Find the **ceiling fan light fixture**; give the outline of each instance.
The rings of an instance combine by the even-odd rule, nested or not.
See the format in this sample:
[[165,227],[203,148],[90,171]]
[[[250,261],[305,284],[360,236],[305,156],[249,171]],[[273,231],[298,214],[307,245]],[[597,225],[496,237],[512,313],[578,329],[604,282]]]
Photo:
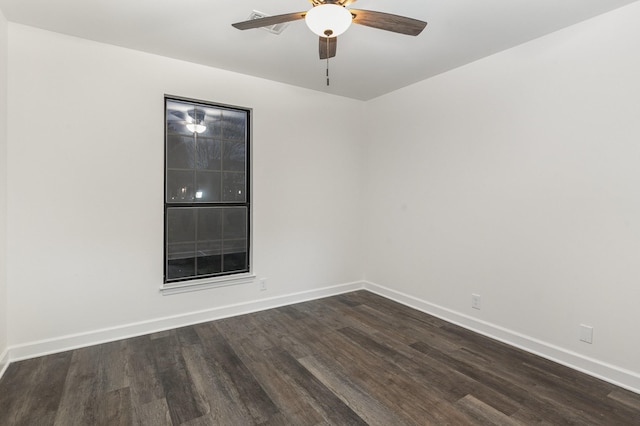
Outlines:
[[329,38],[336,37],[346,31],[352,23],[353,18],[349,10],[342,6],[335,4],[322,4],[314,7],[306,13],[305,21],[310,30],[319,36]]
[[186,126],[187,130],[192,133],[196,133],[200,134],[204,132],[206,130],[206,126],[202,124],[187,123]]
[[194,107],[193,111],[188,111],[187,116],[187,122],[185,126],[189,132],[194,133],[201,134],[206,130],[206,126],[204,125],[204,121],[205,115],[204,111],[198,110]]

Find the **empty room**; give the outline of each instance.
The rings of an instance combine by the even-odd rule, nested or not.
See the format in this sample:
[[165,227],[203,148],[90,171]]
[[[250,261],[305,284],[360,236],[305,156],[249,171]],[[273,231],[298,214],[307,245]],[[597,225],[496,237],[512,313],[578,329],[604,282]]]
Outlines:
[[0,425],[559,425],[639,425],[640,413],[640,2],[628,0],[457,0],[451,1],[389,0],[110,0],[0,0]]

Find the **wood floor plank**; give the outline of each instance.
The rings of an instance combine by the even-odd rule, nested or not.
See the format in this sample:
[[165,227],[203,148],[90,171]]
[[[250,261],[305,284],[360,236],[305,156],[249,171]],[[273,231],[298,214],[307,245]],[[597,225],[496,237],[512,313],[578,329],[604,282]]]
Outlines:
[[402,320],[406,320],[410,319],[416,321],[429,327],[440,327],[444,325],[450,325],[450,323],[436,317],[429,315],[425,315],[424,313],[412,308],[370,292],[363,290],[353,293],[361,300],[362,304],[381,312],[385,312],[392,316]]
[[312,356],[309,356],[298,360],[301,364],[355,412],[360,417],[369,425],[377,425],[382,426],[395,425],[397,426],[408,425],[400,416],[396,414],[350,380],[348,376],[344,375],[337,375],[333,369],[322,363]]
[[282,371],[286,371],[286,374],[294,380],[305,392],[309,397],[309,403],[317,408],[331,424],[366,425],[366,422],[360,417],[347,405],[333,393],[302,365],[287,352],[282,350],[270,350],[268,354],[275,367]]
[[308,343],[316,338],[317,332],[310,334],[308,328],[303,326],[305,322],[300,320],[294,321],[285,313],[275,310],[266,312],[262,315],[259,327],[268,337],[271,342],[273,347],[280,347],[291,353],[296,358],[300,358],[312,354],[312,350]]
[[100,345],[74,350],[66,378],[59,407],[54,424],[58,426],[96,424],[97,420],[98,397],[103,381],[102,375],[99,369],[99,365],[96,361],[99,357],[101,350]]
[[[432,358],[418,355],[413,347],[406,348],[401,346],[389,346],[394,340],[386,339],[379,343],[368,343],[368,346],[380,356],[391,360],[410,376],[415,377],[421,377],[426,389],[445,400],[451,402],[455,402],[466,395],[471,394],[508,416],[517,411],[518,405],[508,397],[459,371],[446,364]],[[341,331],[355,342],[362,342],[367,340],[367,336],[359,335],[356,331],[345,329]],[[395,356],[388,352],[391,347],[395,352]]]
[[323,421],[323,417],[310,402],[310,398],[303,397],[307,390],[301,388],[298,383],[285,372],[274,367],[273,360],[268,356],[269,352],[255,347],[252,341],[247,339],[233,343],[234,347],[245,363],[251,370],[256,378],[263,386],[266,392],[279,409],[278,413],[266,423],[277,424],[278,419],[285,418],[289,419],[290,424],[311,425],[319,424]]
[[[364,330],[370,333],[374,333],[378,330],[361,321],[353,314],[354,310],[341,302],[331,303],[332,298],[322,299],[321,311],[318,306],[310,303],[301,303],[290,307],[305,314],[305,318],[296,322],[308,329],[316,330],[314,334],[328,332],[347,327],[352,327]],[[316,315],[318,311],[322,312],[322,318]]]
[[[398,326],[394,326],[392,323],[398,320],[392,319],[390,324],[389,320],[390,316],[379,315],[379,311],[373,309],[365,305],[360,305],[347,314],[351,318],[370,329],[377,330],[383,332],[386,330],[393,330],[393,334],[395,338],[402,341],[408,345],[412,344],[418,341],[418,337],[412,328],[406,324],[402,324]],[[356,328],[362,328],[359,324]]]
[[612,385],[594,377],[588,376],[541,357],[533,356],[529,353],[501,342],[499,342],[452,324],[447,324],[440,329],[446,333],[443,337],[455,338],[462,343],[466,351],[481,355],[493,365],[500,366],[499,370],[509,381],[513,377],[518,377],[518,382],[527,386],[533,386],[538,383],[535,374],[528,374],[528,368],[524,368],[527,364],[535,367],[530,371],[535,373],[535,370],[548,371],[551,376],[555,370],[561,376],[579,377],[580,385],[589,387],[589,393],[603,398],[613,389]]
[[640,399],[637,394],[627,390],[619,388],[614,388],[607,396],[607,397],[626,405],[632,409],[640,412]]
[[203,344],[203,348],[208,353],[207,360],[212,368],[216,367],[225,372],[230,381],[234,386],[238,394],[238,398],[243,402],[256,422],[265,422],[279,411],[255,377],[238,356],[221,333],[215,324],[200,324],[195,328]]
[[176,336],[181,346],[198,345],[202,343],[197,333],[193,327],[183,327],[175,330]]
[[460,360],[446,353],[442,352],[423,342],[418,342],[410,346],[413,348],[430,356],[430,357],[450,366],[456,370],[477,381],[485,384],[497,391],[509,396],[513,400],[520,403],[526,400],[529,392],[515,384],[501,378],[492,372],[478,367],[482,367],[476,364],[471,364]]
[[[472,394],[481,399],[486,403],[507,414],[517,411],[517,405],[506,396],[479,382],[465,375],[448,365],[396,340],[390,333],[375,332],[370,338],[379,339],[380,344],[393,349],[397,354],[392,360],[411,376],[418,376],[446,400],[450,402],[454,402],[468,394]],[[442,339],[429,340],[429,344],[435,344],[434,349],[441,351],[451,349],[437,342]]]
[[425,384],[420,382],[420,378],[407,375],[402,370],[392,363],[388,363],[379,357],[371,356],[371,352],[356,345],[351,344],[350,340],[339,332],[335,332],[322,337],[318,342],[321,354],[330,353],[332,359],[339,363],[342,369],[356,383],[386,405],[405,418],[411,424],[437,424],[448,421],[457,424],[467,424],[469,419],[450,409],[450,404],[439,396],[423,390]]
[[411,377],[420,377],[423,384],[429,391],[446,401],[456,401],[466,395],[466,390],[455,387],[448,386],[448,377],[451,373],[445,366],[441,372],[427,364],[415,362],[411,357],[406,356],[404,351],[400,348],[381,343],[376,341],[374,336],[369,336],[355,329],[347,327],[337,331],[342,334],[350,341],[358,345],[376,357],[388,368],[398,368],[398,371]]
[[0,382],[0,426],[152,425],[159,426],[249,425],[342,425],[346,424],[405,425],[558,425],[562,424],[640,426],[640,395],[620,388],[363,290],[207,323],[152,334],[11,364]]
[[172,426],[171,416],[169,410],[169,408],[164,398],[159,399],[144,403],[134,404],[133,409],[134,413],[133,418],[133,424],[137,426]]
[[351,308],[359,305],[363,303],[361,299],[358,294],[362,292],[357,291],[355,292],[346,293],[335,296],[334,295],[331,299],[335,301],[343,304]]
[[203,416],[206,413],[205,402],[201,400],[198,393],[194,390],[193,383],[188,373],[178,340],[174,335],[169,335],[164,337],[160,337],[153,340],[154,355],[155,361],[164,391],[165,397],[173,424],[179,425],[189,420]]
[[[541,389],[532,392],[519,381],[513,381],[503,378],[499,368],[490,367],[472,362],[465,358],[443,353],[430,347],[422,342],[411,346],[429,355],[432,358],[450,366],[457,371],[469,377],[491,391],[510,399],[518,407],[527,406],[535,413],[539,412],[544,413],[543,418],[548,418],[555,423],[566,419],[579,424],[590,424],[580,411],[572,409],[571,405],[565,406],[550,404],[548,399],[541,395]],[[492,395],[484,393],[474,393],[475,397],[489,403],[491,399],[486,399],[484,395]],[[491,404],[497,407],[499,405]]]
[[220,320],[216,322],[217,327],[227,340],[237,342],[247,340],[251,341],[253,346],[260,350],[264,350],[272,348],[273,344],[264,331],[260,326],[264,321],[264,312],[259,312]]
[[563,366],[556,366],[554,370],[548,370],[543,371],[524,364],[531,370],[535,370],[538,384],[545,386],[539,394],[564,406],[569,406],[582,416],[602,422],[609,422],[613,424],[623,424],[629,421],[640,426],[640,411],[614,400],[604,404],[600,403],[604,398],[597,393],[585,392],[585,387],[581,384],[575,384],[574,372]]
[[134,405],[140,405],[149,403],[159,400],[164,400],[164,390],[157,366],[154,347],[149,335],[127,339],[127,369],[128,381],[131,391],[131,397]]
[[332,298],[316,300],[294,305],[293,308],[306,314],[313,322],[316,326],[317,330],[321,332],[323,331],[327,332],[333,330],[341,328],[349,324],[345,323],[346,319],[342,313],[347,312],[349,307],[341,303],[339,307],[332,303]]
[[469,415],[477,425],[486,425],[521,426],[525,425],[523,423],[510,417],[470,395],[468,395],[456,402],[456,407],[457,407]]
[[[447,352],[458,350],[462,344],[443,337],[440,329],[429,324],[425,326],[423,322],[410,319],[404,321],[400,321],[391,313],[381,310],[376,309],[364,304],[353,310],[354,314],[357,315],[359,320],[370,325],[379,335],[392,337],[397,340],[401,340],[407,344],[410,345],[419,341],[428,341],[432,346],[436,345],[440,351]],[[393,324],[398,321],[400,325],[395,325],[389,326],[389,324]]]
[[[72,356],[72,352],[64,352],[46,357],[42,357],[26,361],[13,370],[11,365],[7,375],[8,392],[0,392],[0,425],[13,423],[25,425],[39,423],[47,425],[53,424]],[[24,382],[31,384],[24,387]]]
[[129,388],[123,388],[111,391],[106,393],[99,399],[97,407],[96,426],[128,426],[132,424],[134,416],[131,401],[131,397]]
[[183,353],[187,368],[193,381],[194,387],[202,400],[206,402],[207,408],[203,416],[185,423],[186,424],[197,424],[208,421],[214,424],[250,424],[254,422],[249,411],[242,402],[234,386],[226,373],[217,365],[207,361],[208,355],[202,347],[198,345],[183,348]]
[[127,374],[128,350],[126,340],[120,340],[99,345],[100,351],[98,358],[99,363],[98,368],[101,378],[101,387],[100,392],[103,393],[121,389],[129,386],[129,377]]

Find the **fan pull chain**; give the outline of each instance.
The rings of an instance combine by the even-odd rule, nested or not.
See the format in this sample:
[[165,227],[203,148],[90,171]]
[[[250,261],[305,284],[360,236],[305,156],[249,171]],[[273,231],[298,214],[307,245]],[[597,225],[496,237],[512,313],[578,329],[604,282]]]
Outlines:
[[326,85],[328,86],[330,85],[329,72],[329,60],[327,57],[327,61],[326,78]]
[[327,54],[326,65],[326,83],[328,87],[330,85],[329,72],[329,37],[326,37],[326,50]]

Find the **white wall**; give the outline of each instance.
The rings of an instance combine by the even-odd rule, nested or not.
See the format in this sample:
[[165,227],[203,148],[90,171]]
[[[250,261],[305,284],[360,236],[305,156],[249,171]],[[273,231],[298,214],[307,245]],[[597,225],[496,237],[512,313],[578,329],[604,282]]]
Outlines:
[[[367,103],[368,145],[365,245],[367,249],[365,264],[366,279],[390,294],[438,312],[484,332],[497,335],[584,368],[602,367],[603,374],[619,371],[626,384],[640,390],[640,341],[638,337],[640,286],[640,77],[640,2],[425,81]],[[578,338],[580,323],[594,326],[594,344],[581,343]],[[482,310],[471,310],[471,293],[482,295]]]
[[6,251],[7,207],[6,201],[7,197],[7,81],[7,73],[8,27],[8,23],[0,10],[0,376],[7,362],[6,350],[8,346],[7,339],[7,311],[8,307],[7,296]]
[[[242,75],[57,34],[15,24],[9,24],[9,149],[8,220],[10,345],[18,347],[65,336],[302,292],[306,292],[362,280],[360,225],[361,151],[359,127],[351,124],[362,120],[363,103]],[[161,297],[163,250],[163,94],[169,94],[253,108],[254,272],[268,279],[268,291],[260,292],[257,283]]]

